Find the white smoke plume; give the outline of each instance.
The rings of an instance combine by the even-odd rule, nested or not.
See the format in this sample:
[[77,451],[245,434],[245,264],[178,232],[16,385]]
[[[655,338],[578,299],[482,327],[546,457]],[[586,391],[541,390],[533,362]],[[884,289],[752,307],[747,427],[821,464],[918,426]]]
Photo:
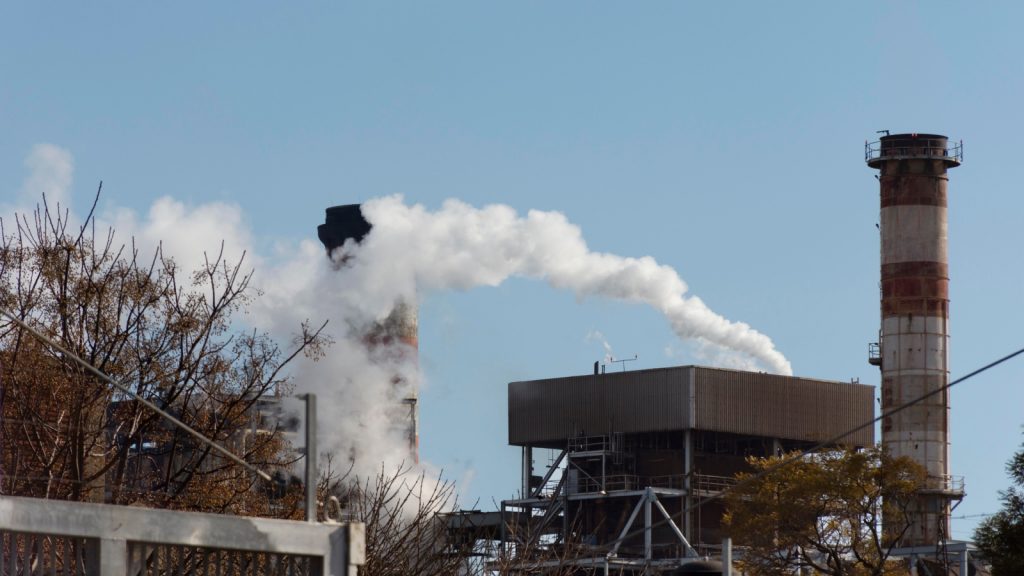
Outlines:
[[0,215],[3,219],[8,230],[14,230],[13,214],[29,214],[35,205],[39,204],[45,196],[51,208],[55,210],[59,202],[61,210],[69,208],[71,200],[71,191],[74,163],[70,152],[53,144],[42,143],[34,145],[24,160],[24,165],[28,172],[19,189],[14,194],[5,194],[4,199],[0,201]]
[[603,334],[603,333],[597,330],[591,330],[585,337],[585,342],[599,342],[602,346],[604,353],[601,363],[608,364],[614,360],[613,349],[612,347]]
[[[302,318],[330,318],[339,344],[325,360],[301,368],[298,386],[325,399],[320,406],[331,406],[330,428],[321,427],[322,438],[340,454],[355,455],[355,472],[363,476],[378,471],[381,461],[389,468],[409,459],[404,426],[407,416],[396,409],[410,387],[420,382],[418,367],[400,350],[371,357],[363,342],[362,328],[389,315],[397,301],[416,303],[424,293],[498,285],[513,276],[540,279],[559,289],[571,290],[578,298],[605,297],[650,305],[663,314],[679,337],[697,345],[698,357],[726,366],[791,374],[790,363],[774,347],[770,339],[744,323],[732,322],[711,311],[699,298],[687,295],[687,285],[672,268],[657,263],[652,257],[628,258],[588,250],[580,229],[557,212],[530,211],[524,218],[503,204],[477,208],[453,199],[433,213],[420,205],[407,205],[398,195],[367,201],[361,208],[372,229],[359,245],[350,240],[332,255],[340,270],[328,266],[318,243],[304,242],[287,270],[271,273],[289,283],[265,287],[264,312],[279,326],[292,326]],[[610,357],[611,347],[600,333],[591,333],[587,339],[599,339]],[[392,385],[396,373],[407,382],[401,386]]]
[[767,337],[745,323],[729,321],[709,308],[698,297],[687,295],[688,287],[675,270],[648,257],[634,258],[589,251],[580,229],[560,213],[531,210],[523,218],[507,205],[493,205],[478,209],[456,200],[447,200],[439,211],[430,212],[421,205],[406,205],[398,195],[369,201],[363,205],[363,212],[373,228],[359,247],[348,243],[343,250],[353,256],[351,265],[338,280],[349,300],[360,299],[360,307],[382,318],[397,297],[413,302],[420,292],[435,290],[466,290],[480,286],[495,286],[513,276],[541,279],[556,288],[572,291],[578,298],[601,297],[646,304],[662,313],[676,334],[683,340],[698,340],[723,349],[723,353],[748,357],[770,372],[791,375],[791,365]]
[[[529,211],[524,217],[508,206],[495,205],[479,208],[451,199],[435,212],[393,196],[365,202],[362,213],[374,227],[360,245],[350,241],[328,260],[320,243],[305,239],[281,254],[257,255],[252,250],[252,236],[239,205],[216,203],[188,206],[167,196],[156,201],[142,218],[128,209],[100,210],[124,243],[133,237],[144,253],[159,243],[186,270],[203,263],[203,252],[217,253],[223,241],[226,256],[234,262],[246,250],[246,261],[257,269],[254,281],[264,294],[253,302],[248,322],[269,331],[281,341],[289,341],[302,321],[330,321],[328,331],[336,342],[321,361],[302,361],[293,368],[298,391],[318,394],[320,449],[332,454],[343,469],[354,456],[353,473],[366,478],[411,461],[406,433],[407,409],[401,402],[412,387],[423,385],[418,364],[400,346],[368,350],[363,339],[365,327],[386,317],[398,300],[413,303],[431,291],[460,290],[499,285],[510,277],[535,278],[580,297],[603,297],[649,305],[663,314],[677,336],[698,346],[698,356],[723,364],[791,374],[790,364],[768,338],[744,323],[730,321],[709,309],[700,299],[692,295],[676,271],[648,257],[632,258],[589,251],[579,228],[557,212]],[[50,145],[39,145],[26,161],[31,173],[22,188],[23,194],[46,192],[49,198],[69,204],[73,163],[69,152]]]
[[252,250],[252,236],[249,228],[245,222],[242,208],[236,204],[214,202],[191,206],[165,195],[153,202],[145,216],[140,218],[134,211],[122,207],[101,211],[100,224],[110,226],[118,233],[120,238],[133,238],[142,254],[150,253],[160,245],[166,255],[173,257],[179,269],[185,276],[204,265],[207,257],[212,261],[223,251],[223,257],[229,262],[238,262],[243,256],[247,268],[259,270],[263,260]]
[[53,144],[41,143],[34,146],[25,160],[25,166],[29,171],[29,175],[23,183],[20,196],[22,201],[34,204],[45,194],[50,205],[55,207],[58,203],[66,209],[70,206],[70,192],[74,163],[70,152]]

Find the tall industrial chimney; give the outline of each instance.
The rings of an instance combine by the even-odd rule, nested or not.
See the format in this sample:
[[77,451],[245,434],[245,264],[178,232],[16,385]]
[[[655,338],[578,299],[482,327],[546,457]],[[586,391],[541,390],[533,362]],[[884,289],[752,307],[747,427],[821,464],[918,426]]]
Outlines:
[[[396,302],[391,312],[384,321],[375,323],[365,329],[363,338],[364,342],[371,351],[382,346],[390,347],[397,343],[402,345],[398,349],[413,356],[407,360],[415,362],[418,351],[418,321],[416,308],[401,300]],[[330,256],[333,250],[342,246],[350,239],[360,243],[371,230],[371,225],[364,217],[358,204],[333,206],[326,209],[325,223],[318,226],[318,236]],[[406,432],[413,457],[418,460],[418,391],[414,387],[395,409],[404,413],[395,420],[407,419]],[[404,383],[401,377],[397,375],[393,379],[393,384],[397,386]]]
[[[948,382],[949,309],[947,243],[947,170],[961,165],[962,143],[950,145],[946,136],[917,133],[886,135],[878,142],[865,144],[867,166],[880,170],[881,298],[881,320],[880,341],[870,347],[869,361],[881,368],[881,408],[885,411],[944,387]],[[904,546],[933,546],[950,537],[950,503],[964,496],[962,482],[954,482],[949,473],[949,394],[944,390],[882,421],[882,444],[895,456],[908,456],[927,469],[927,483],[911,509],[912,526],[900,544]]]

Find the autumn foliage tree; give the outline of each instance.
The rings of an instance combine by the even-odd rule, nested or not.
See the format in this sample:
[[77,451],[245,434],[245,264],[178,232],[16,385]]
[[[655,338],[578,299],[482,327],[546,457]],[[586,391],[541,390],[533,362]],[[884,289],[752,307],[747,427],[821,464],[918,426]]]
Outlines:
[[[284,349],[263,333],[239,330],[235,320],[252,298],[251,275],[240,262],[230,262],[214,252],[197,271],[183,271],[159,249],[144,255],[136,246],[116,240],[113,230],[99,230],[92,210],[80,224],[72,224],[67,212],[43,202],[34,212],[0,223],[0,308],[26,322],[67,349],[257,467],[271,472],[288,467],[291,456],[274,421],[258,423],[261,404],[287,393],[292,386],[283,369],[299,354],[316,354],[323,343],[319,332],[304,327],[290,348]],[[30,336],[26,331],[3,317],[0,330],[0,493],[40,497],[255,515],[294,516],[298,499],[281,495],[247,471],[216,454],[129,397],[88,373],[77,362]]]
[[889,560],[890,554],[911,525],[907,512],[916,492],[924,486],[926,473],[920,465],[905,457],[894,458],[878,446],[862,451],[840,450],[807,455],[781,467],[780,462],[792,456],[750,459],[753,472],[741,476],[739,486],[727,495],[725,525],[736,544],[744,546],[744,569],[747,574],[760,575],[787,573],[802,567],[827,575],[876,576],[905,573],[897,563]]

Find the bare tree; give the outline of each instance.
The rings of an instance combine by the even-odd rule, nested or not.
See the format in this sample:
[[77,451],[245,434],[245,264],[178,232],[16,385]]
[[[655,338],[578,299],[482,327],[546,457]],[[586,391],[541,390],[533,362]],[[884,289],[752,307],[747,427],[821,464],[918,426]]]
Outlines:
[[[592,551],[576,542],[551,542],[544,537],[530,538],[530,531],[537,523],[519,523],[513,519],[505,528],[511,539],[518,542],[516,546],[501,547],[498,533],[487,536],[461,530],[467,524],[449,521],[459,516],[454,482],[430,477],[410,466],[403,465],[391,470],[383,466],[374,477],[359,479],[333,470],[333,460],[329,454],[321,474],[320,497],[323,501],[334,495],[346,511],[348,519],[364,523],[366,531],[366,561],[359,571],[360,576],[499,576],[527,574],[543,574],[547,576],[564,576],[587,573],[573,565],[574,558],[592,555]],[[470,542],[464,539],[472,533]]]
[[[238,330],[237,318],[252,298],[251,274],[239,262],[230,262],[220,253],[209,255],[204,265],[187,275],[158,248],[145,258],[134,244],[119,244],[112,229],[97,234],[94,205],[81,224],[71,225],[68,211],[50,207],[45,200],[32,213],[17,216],[15,222],[0,222],[0,306],[143,397],[159,405],[207,437],[227,446],[249,463],[273,473],[291,464],[285,438],[274,422],[261,422],[262,406],[289,392],[292,384],[283,369],[300,354],[319,354],[325,342],[319,331],[303,325],[290,349],[283,349],[264,333]],[[89,374],[76,362],[35,339],[11,321],[0,321],[0,493],[252,515],[296,516],[300,498],[286,488],[276,492],[238,466],[228,462],[132,399]]]

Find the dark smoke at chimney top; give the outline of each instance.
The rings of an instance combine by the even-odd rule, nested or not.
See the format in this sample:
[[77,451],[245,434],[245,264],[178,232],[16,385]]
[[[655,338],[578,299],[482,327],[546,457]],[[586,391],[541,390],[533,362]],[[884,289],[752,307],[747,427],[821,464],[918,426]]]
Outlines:
[[353,239],[358,243],[362,241],[371,229],[371,225],[363,216],[360,204],[351,204],[330,207],[326,209],[325,223],[318,226],[317,230],[319,239],[328,252],[343,245],[346,240]]

